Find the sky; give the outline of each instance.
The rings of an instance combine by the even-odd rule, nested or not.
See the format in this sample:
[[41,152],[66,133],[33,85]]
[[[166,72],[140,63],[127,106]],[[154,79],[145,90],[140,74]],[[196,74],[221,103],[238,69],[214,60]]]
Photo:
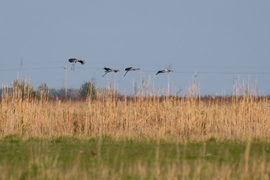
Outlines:
[[[106,87],[110,85],[121,93],[130,95],[134,93],[135,87],[146,88],[150,93],[161,94],[169,90],[171,94],[186,95],[190,92],[192,81],[196,81],[196,93],[201,96],[208,95],[231,95],[235,89],[245,86],[249,92],[259,95],[270,95],[270,0],[255,1],[249,0],[210,0],[204,1],[198,0],[190,1],[170,0],[166,1],[156,0],[144,0],[128,1],[124,0],[108,1],[70,0],[24,1],[0,1],[0,85],[11,86],[12,81],[18,79],[29,82],[36,89],[40,84],[45,83],[51,88],[65,88],[65,71],[67,75],[67,88],[80,88],[83,83],[91,81],[98,87]],[[85,60],[85,65],[77,63],[74,70],[71,70],[72,64],[68,62],[68,58],[77,58]],[[121,70],[116,73],[108,73],[102,78],[104,66]],[[124,77],[125,68],[130,66],[140,68],[141,70],[127,73]],[[155,75],[158,70],[166,69],[169,65],[174,72]],[[67,71],[64,70],[65,64],[69,65]],[[142,87],[142,80],[146,85]]]

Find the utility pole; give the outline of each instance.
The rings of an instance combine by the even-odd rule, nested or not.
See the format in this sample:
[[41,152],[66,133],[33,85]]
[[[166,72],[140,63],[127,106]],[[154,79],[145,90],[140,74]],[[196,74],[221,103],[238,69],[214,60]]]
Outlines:
[[19,80],[21,78],[21,74],[23,62],[23,58],[21,56],[20,69],[17,76],[18,76],[17,79]]
[[65,97],[67,97],[67,89],[68,83],[67,85],[68,79],[68,67],[67,63],[65,63],[64,70],[65,70],[64,79],[65,93]]

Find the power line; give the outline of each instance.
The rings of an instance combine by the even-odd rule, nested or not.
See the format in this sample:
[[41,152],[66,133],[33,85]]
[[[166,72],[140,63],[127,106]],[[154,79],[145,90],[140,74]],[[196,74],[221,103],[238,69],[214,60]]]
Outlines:
[[[237,68],[250,69],[270,69],[270,67],[261,66],[257,67],[245,66],[205,66],[207,65],[202,66],[194,65],[196,66],[191,65],[193,66],[183,66],[173,65],[173,67],[191,68],[231,68],[229,69],[233,68]],[[153,64],[137,64],[136,62],[136,66],[143,66],[160,67],[163,65]],[[108,63],[107,64],[116,65],[120,65],[131,66],[129,65],[133,63],[131,63],[127,64],[125,63]],[[104,64],[103,62],[99,62],[91,61],[91,64]]]
[[[222,72],[216,71],[199,71],[197,68],[198,73],[205,74],[270,74],[270,72],[244,72],[238,71],[240,72],[233,71],[235,72],[226,72],[220,71]],[[141,71],[146,72],[150,72],[155,73],[158,71],[156,70],[151,70],[145,69],[141,67]],[[174,69],[173,73],[193,73],[196,71],[175,71]],[[96,66],[95,68],[93,67],[79,67],[76,69],[83,69],[87,70],[88,69],[92,69],[96,70]],[[99,69],[102,70],[102,68]]]
[[[270,73],[270,72],[228,72],[210,71],[196,71],[200,74],[239,74],[256,75],[269,75]],[[0,69],[0,71],[12,71],[29,70],[42,70],[57,69],[61,69],[64,67],[37,67],[35,68],[20,68],[4,69]],[[174,71],[171,73],[188,74],[192,74],[196,72],[194,71]],[[156,73],[156,70],[148,70],[142,69],[143,72],[150,73]],[[96,70],[96,68],[82,68],[78,67],[78,69],[92,69]],[[102,70],[101,68],[100,70]]]
[[[191,65],[183,66],[173,65],[173,68],[178,68],[176,67],[183,68],[212,68],[229,69],[233,69],[231,68],[237,69],[235,68],[242,69],[270,69],[270,67],[260,66],[256,67],[248,66],[214,66],[200,65],[202,66],[196,65]],[[64,62],[62,61],[48,61],[44,62],[26,62],[22,63],[25,65],[30,64],[50,64]],[[161,67],[164,65],[158,64],[137,64],[136,62],[136,67],[137,66],[148,67]],[[131,64],[135,64],[135,63],[106,63],[106,65],[113,65],[130,66]],[[21,63],[17,62],[19,63],[0,63],[1,66],[8,65],[15,65],[15,64],[19,65]],[[90,61],[89,60],[89,64],[105,64],[104,62]]]
[[43,70],[48,69],[60,69],[61,68],[62,69],[64,67],[37,67],[35,68],[19,68],[5,69],[0,69],[0,71],[11,71],[26,70],[40,70],[45,69]]
[[[197,70],[199,74],[238,74],[257,75],[269,75],[270,73],[270,72],[254,72],[250,71],[240,72],[242,71],[235,72],[213,71],[201,71],[197,69],[196,72]],[[57,69],[61,69],[64,67],[60,66],[40,67],[27,67],[23,68],[22,65],[22,60],[20,68],[8,68],[0,69],[0,71],[12,71],[31,70],[40,70]],[[252,67],[231,67],[207,66],[174,66],[174,69],[180,69],[188,67],[211,68],[220,68],[224,69],[229,68],[227,69],[238,68],[244,68],[248,69]],[[155,70],[150,70],[147,68],[144,69],[143,67],[147,67],[149,65],[146,65],[142,66],[137,66],[140,67],[142,70],[142,72],[154,73],[157,71]],[[173,73],[188,74],[192,74],[195,72],[193,71],[184,71],[176,70],[178,71],[173,71]],[[92,67],[94,66],[90,67],[78,67],[78,69],[92,69],[96,71],[98,67]],[[37,62],[35,63],[23,63],[26,64],[41,64],[45,62]],[[90,62],[93,64],[103,64],[105,63],[97,62]],[[109,63],[112,64],[119,64],[128,66],[127,64],[121,63]],[[256,68],[266,69],[269,67],[257,67]],[[159,65],[153,65],[156,67]],[[46,62],[47,64],[51,62]],[[53,62],[57,62],[55,61],[50,61]],[[252,69],[255,69],[253,66]]]
[[[197,70],[198,74],[251,74],[249,75],[254,74],[263,74],[265,75],[270,74],[270,72],[212,72],[214,71],[210,72],[212,71],[208,72],[204,72],[198,71]],[[173,71],[173,73],[183,73],[181,74],[189,73],[187,74],[192,73],[196,73],[194,72],[190,72],[192,71],[187,72],[186,70],[186,72],[182,71],[184,72],[177,71]]]
[[[26,64],[49,64],[62,62],[64,61],[53,61],[39,62],[25,62],[24,60],[23,64],[25,65]],[[21,61],[16,63],[15,62],[13,63],[0,63],[1,66],[6,65],[21,65]]]

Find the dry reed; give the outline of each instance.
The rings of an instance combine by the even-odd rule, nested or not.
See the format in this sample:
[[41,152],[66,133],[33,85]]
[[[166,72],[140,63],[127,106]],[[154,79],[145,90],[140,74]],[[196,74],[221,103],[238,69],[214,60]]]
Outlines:
[[38,100],[29,96],[20,96],[18,92],[15,97],[3,93],[0,102],[0,131],[2,136],[13,134],[19,134],[25,137],[50,137],[67,135],[84,137],[104,135],[105,134],[117,137],[135,137],[142,136],[146,137],[175,138],[179,139],[190,138],[216,137],[217,138],[247,138],[251,136],[260,137],[266,137],[270,135],[270,118],[269,97],[264,96],[262,97],[248,96],[210,97],[188,96],[184,97],[170,96],[165,96],[159,97],[155,96],[141,97],[122,97],[110,95],[111,96],[99,96],[95,99],[78,100],[65,100],[42,98]]

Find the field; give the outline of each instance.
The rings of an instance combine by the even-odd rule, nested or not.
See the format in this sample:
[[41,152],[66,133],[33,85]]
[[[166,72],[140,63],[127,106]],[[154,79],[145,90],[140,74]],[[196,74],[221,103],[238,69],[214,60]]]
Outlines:
[[105,136],[101,139],[97,138],[82,139],[71,137],[61,137],[49,139],[33,139],[23,140],[18,136],[7,136],[0,141],[1,149],[0,167],[1,173],[0,178],[3,179],[269,179],[269,172],[270,168],[269,164],[270,142],[254,139],[247,142],[236,140],[227,140],[219,141],[215,138],[211,138],[205,141],[191,141],[184,143],[175,143],[161,140],[158,144],[155,141],[143,139],[129,140],[128,139],[116,140],[109,136]]
[[109,95],[105,97],[101,96],[94,99],[88,98],[83,100],[51,99],[44,97],[39,99],[18,95],[9,96],[3,93],[0,105],[0,161],[1,179],[270,179],[270,120],[270,98],[265,96],[248,96],[209,97],[187,96],[182,97],[170,96],[164,96],[130,97]]

